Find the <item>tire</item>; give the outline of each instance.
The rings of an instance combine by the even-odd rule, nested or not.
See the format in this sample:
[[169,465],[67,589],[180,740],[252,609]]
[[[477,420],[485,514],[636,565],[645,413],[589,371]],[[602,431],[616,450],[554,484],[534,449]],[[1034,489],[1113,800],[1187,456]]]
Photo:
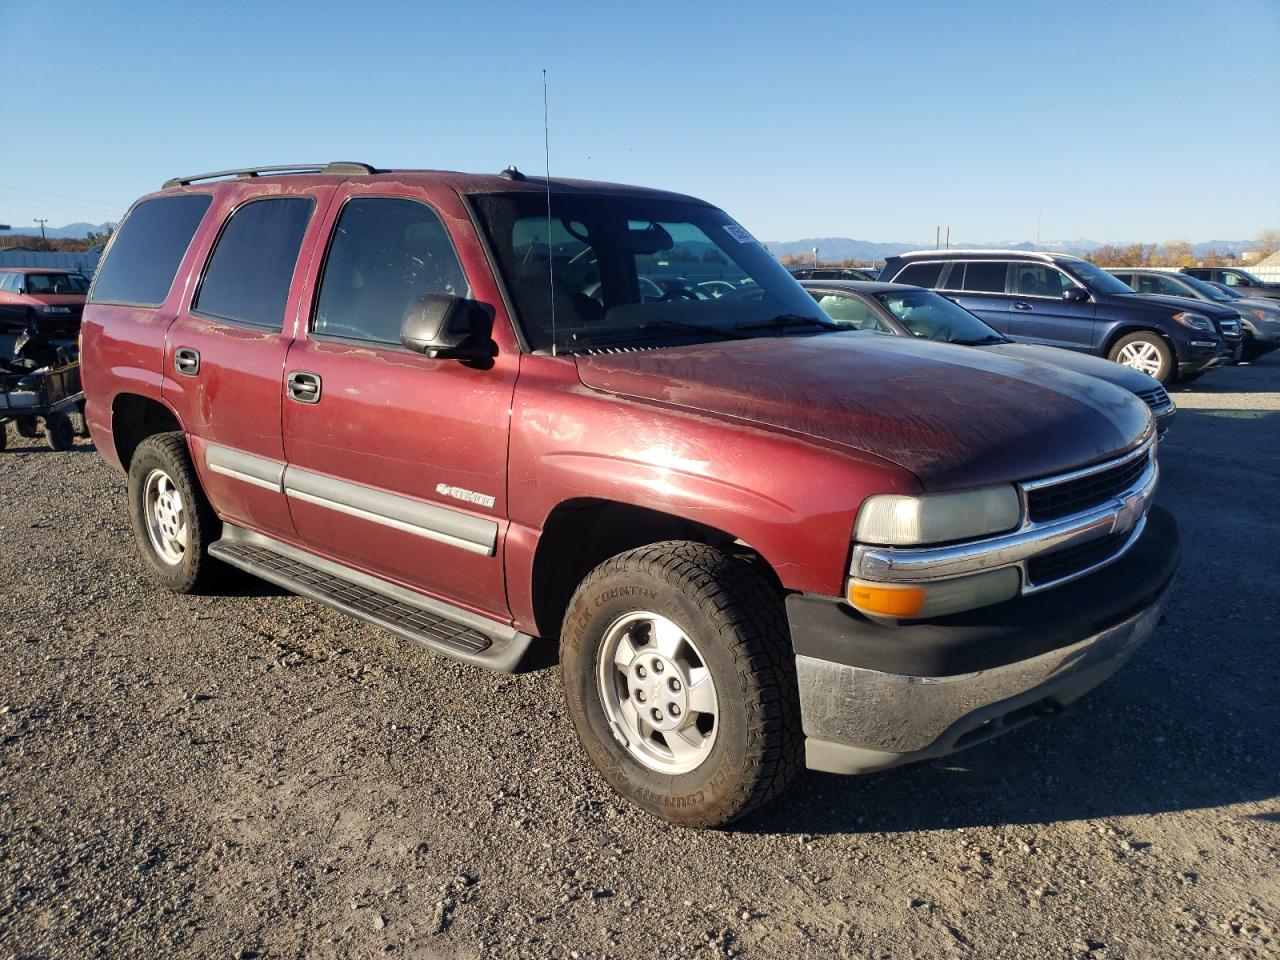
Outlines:
[[1157,333],[1150,331],[1140,331],[1122,337],[1113,344],[1108,354],[1109,359],[1149,374],[1165,385],[1173,379],[1175,365],[1172,351],[1164,339]]
[[[130,518],[138,550],[149,574],[162,586],[176,593],[192,593],[208,585],[217,573],[217,562],[207,554],[208,546],[221,535],[221,525],[196,480],[183,432],[170,432],[151,435],[138,446],[129,465],[128,496]],[[157,510],[155,502],[164,497],[164,508]]]
[[73,447],[75,439],[75,432],[69,416],[60,412],[48,413],[44,418],[44,431],[47,444],[53,451],[62,452],[69,450]]
[[[582,581],[570,602],[562,630],[561,665],[568,711],[587,756],[616,792],[640,808],[669,822],[692,827],[718,827],[733,821],[782,793],[804,762],[795,665],[782,600],[763,576],[719,550],[699,543],[672,541],[635,549],[606,560]],[[627,725],[625,702],[636,712],[672,711],[685,719],[667,722],[692,724],[676,732]],[[683,679],[684,700],[667,686],[673,677]],[[637,729],[650,729],[650,737],[637,735]]]
[[30,416],[21,416],[14,419],[15,428],[19,436],[30,439],[36,438],[40,435],[40,431],[36,417]]

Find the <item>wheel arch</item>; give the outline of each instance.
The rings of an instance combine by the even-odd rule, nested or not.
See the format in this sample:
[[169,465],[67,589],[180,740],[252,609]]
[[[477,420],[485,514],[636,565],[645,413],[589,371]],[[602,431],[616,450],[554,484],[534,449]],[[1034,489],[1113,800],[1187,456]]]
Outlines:
[[557,639],[565,611],[578,584],[599,564],[622,552],[654,543],[675,540],[703,543],[733,554],[755,569],[782,595],[784,588],[777,573],[761,553],[729,531],[658,510],[600,498],[584,497],[562,501],[552,509],[542,528],[533,556],[531,583],[532,606],[538,634],[549,639]]
[[111,430],[115,453],[122,467],[126,472],[138,446],[149,437],[158,433],[184,431],[181,421],[172,408],[160,400],[140,394],[124,392],[117,394],[111,401]]

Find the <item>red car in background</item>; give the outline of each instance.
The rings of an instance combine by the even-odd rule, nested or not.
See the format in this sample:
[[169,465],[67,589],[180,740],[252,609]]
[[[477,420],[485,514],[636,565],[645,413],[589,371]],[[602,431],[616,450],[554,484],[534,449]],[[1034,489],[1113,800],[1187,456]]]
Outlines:
[[73,338],[78,335],[81,318],[89,286],[88,278],[75,271],[32,267],[0,267],[0,322],[23,330],[34,322],[39,331],[49,336]]

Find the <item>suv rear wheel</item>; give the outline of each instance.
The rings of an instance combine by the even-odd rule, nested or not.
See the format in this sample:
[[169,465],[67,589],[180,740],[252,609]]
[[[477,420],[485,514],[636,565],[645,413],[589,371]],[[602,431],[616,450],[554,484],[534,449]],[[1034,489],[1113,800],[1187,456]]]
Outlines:
[[1173,354],[1168,345],[1159,334],[1147,331],[1140,331],[1125,336],[1116,341],[1108,354],[1111,360],[1141,371],[1166,384],[1171,378],[1173,367]]
[[179,593],[193,592],[207,582],[217,562],[207,555],[208,545],[219,537],[220,524],[203,494],[194,475],[183,433],[171,432],[149,436],[136,449],[129,467],[128,494],[130,517],[137,546],[150,575],[166,588]]
[[719,550],[699,543],[665,542],[622,553],[596,568],[581,584],[570,603],[562,633],[561,663],[569,714],[590,759],[614,789],[638,807],[672,822],[698,827],[722,826],[780,793],[800,768],[802,748],[794,666],[781,598],[758,573]]

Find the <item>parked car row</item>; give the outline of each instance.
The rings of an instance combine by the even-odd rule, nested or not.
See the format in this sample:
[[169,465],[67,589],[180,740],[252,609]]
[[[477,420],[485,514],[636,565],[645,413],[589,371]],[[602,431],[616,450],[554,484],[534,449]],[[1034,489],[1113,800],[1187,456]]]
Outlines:
[[920,251],[887,258],[879,279],[938,290],[1014,341],[1044,344],[1094,354],[1137,369],[1166,384],[1176,380],[1186,383],[1219,366],[1240,360],[1244,348],[1239,311],[1222,304],[1163,295],[1141,294],[1112,274],[1078,257],[1036,252],[951,249]]
[[1211,303],[1235,310],[1242,329],[1244,358],[1252,360],[1280,346],[1280,301],[1260,297],[1246,296],[1233,287],[1200,279],[1187,273],[1138,268],[1118,268],[1108,271],[1140,293],[1177,297]]
[[[129,521],[147,573],[178,593],[200,589],[222,564],[237,567],[377,625],[435,652],[494,670],[516,670],[542,646],[558,649],[567,710],[587,756],[610,784],[639,808],[682,825],[713,826],[777,797],[800,768],[863,774],[944,755],[1057,711],[1117,672],[1157,625],[1179,560],[1179,533],[1172,516],[1152,503],[1158,477],[1156,417],[1167,408],[1142,396],[1158,383],[1008,340],[1029,339],[1024,312],[1050,337],[1094,354],[1122,345],[1159,342],[1159,372],[1194,373],[1230,359],[1224,308],[1145,300],[1109,275],[1072,260],[954,252],[896,258],[889,272],[911,271],[917,285],[832,283],[806,291],[758,241],[720,209],[692,197],[612,184],[527,178],[513,167],[499,175],[377,170],[362,163],[181,176],[141,199],[115,231],[83,315],[84,414],[98,452],[127,475]],[[662,285],[677,265],[699,265],[699,281]],[[1133,339],[1135,333],[1170,328],[1178,353],[1163,341]]]

